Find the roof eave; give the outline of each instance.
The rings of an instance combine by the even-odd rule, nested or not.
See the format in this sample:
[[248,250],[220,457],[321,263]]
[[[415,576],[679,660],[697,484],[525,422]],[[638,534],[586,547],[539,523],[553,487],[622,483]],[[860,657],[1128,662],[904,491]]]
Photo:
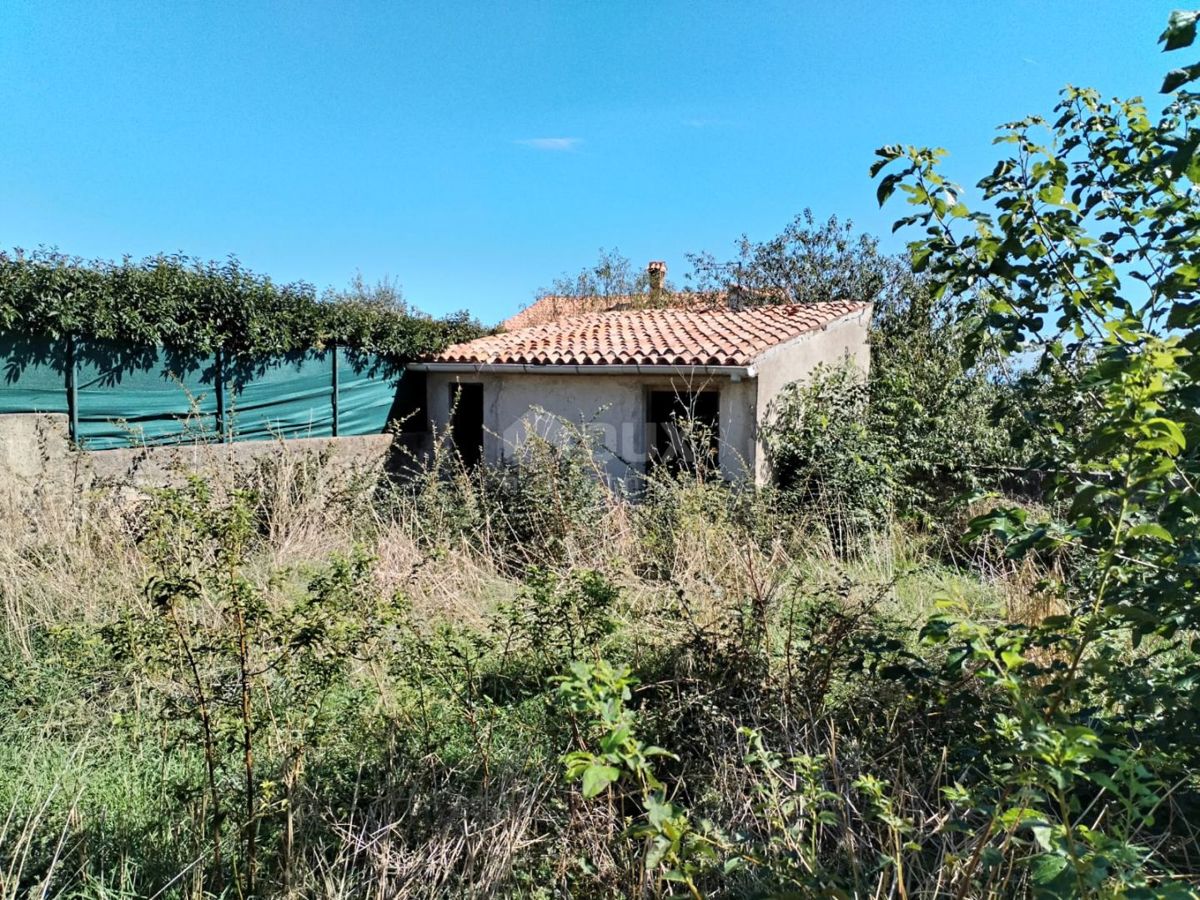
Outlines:
[[628,375],[700,375],[729,377],[733,380],[757,377],[757,369],[752,365],[659,365],[637,364],[531,364],[433,361],[408,363],[409,371],[454,374],[521,374]]

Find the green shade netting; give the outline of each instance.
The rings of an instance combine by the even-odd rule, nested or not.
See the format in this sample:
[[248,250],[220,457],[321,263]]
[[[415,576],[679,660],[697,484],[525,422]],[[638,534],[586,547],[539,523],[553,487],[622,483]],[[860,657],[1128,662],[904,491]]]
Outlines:
[[[76,348],[78,443],[92,450],[219,440],[215,357],[187,355],[162,348],[131,349],[100,341],[80,342]],[[225,365],[225,424],[233,441],[332,436],[333,422],[333,351],[323,350]],[[67,413],[66,341],[33,340],[0,334],[0,413]],[[341,351],[338,356],[339,436],[383,433],[391,417],[402,371],[371,354]]]
[[397,396],[397,389],[404,370],[395,370],[376,355],[342,352],[339,357],[339,435],[382,433],[389,424]]
[[67,396],[65,389],[66,358],[65,343],[0,334],[0,414],[15,413],[68,413]]
[[332,353],[311,351],[307,353],[258,360],[244,370],[240,367],[231,373],[231,388],[225,396],[233,440],[262,440],[276,438],[328,437],[332,435]]
[[101,342],[81,343],[77,347],[78,443],[87,449],[99,450],[142,445],[150,446],[214,440],[217,436],[215,361],[213,357],[188,357],[160,348],[153,348],[131,351]]

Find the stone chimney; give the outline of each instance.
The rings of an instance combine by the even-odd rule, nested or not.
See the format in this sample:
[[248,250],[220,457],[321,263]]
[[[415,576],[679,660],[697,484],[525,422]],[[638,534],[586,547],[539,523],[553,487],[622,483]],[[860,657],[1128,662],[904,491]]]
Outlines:
[[666,261],[650,261],[647,267],[647,271],[651,295],[657,298],[663,293],[666,276],[667,266]]

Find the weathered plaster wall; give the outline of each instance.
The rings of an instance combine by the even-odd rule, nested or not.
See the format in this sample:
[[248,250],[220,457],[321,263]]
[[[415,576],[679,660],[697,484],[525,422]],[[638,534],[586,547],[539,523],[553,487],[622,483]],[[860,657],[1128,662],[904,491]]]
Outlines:
[[243,467],[267,457],[321,454],[332,469],[345,471],[382,472],[395,448],[392,435],[240,442],[229,444],[192,444],[176,446],[135,448],[90,452],[73,450],[68,439],[67,416],[40,414],[0,415],[0,490],[12,496],[52,490],[69,490],[107,483],[143,486],[162,486],[180,482],[187,473]]
[[723,476],[736,481],[751,477],[761,484],[769,478],[769,468],[761,443],[761,427],[777,394],[789,383],[805,379],[818,364],[836,364],[846,357],[865,372],[869,365],[868,327],[872,311],[871,307],[767,351],[755,361],[756,378],[732,382],[728,376],[654,377],[641,375],[498,373],[493,372],[462,374],[428,373],[429,420],[444,439],[450,416],[450,385],[458,381],[484,384],[484,458],[495,463],[514,453],[531,429],[546,436],[563,435],[562,421],[591,430],[601,450],[597,459],[610,481],[626,481],[643,471],[647,455],[646,394],[649,389],[720,390],[720,466]]
[[[868,372],[870,361],[868,333],[872,310],[869,305],[860,313],[837,320],[819,331],[811,332],[776,347],[759,357],[756,362],[758,422],[760,427],[769,421],[773,401],[786,385],[806,379],[819,364],[835,365],[847,358],[864,373]],[[757,482],[762,483],[770,479],[769,463],[763,450],[760,433],[756,438],[755,452]]]
[[60,414],[22,414],[18,415],[0,415],[0,500],[20,502],[36,495],[69,493],[80,477],[80,463],[70,448],[67,416]]
[[81,453],[94,480],[130,483],[141,486],[157,486],[180,482],[188,473],[247,467],[265,458],[301,457],[306,455],[321,456],[332,470],[347,472],[383,472],[393,447],[392,435],[381,435],[238,442],[227,444],[193,444],[170,447],[131,448]]
[[65,464],[69,455],[68,426],[67,416],[58,414],[22,414],[18,415],[0,415],[0,470],[7,479],[27,480],[41,477],[48,468],[56,468]]
[[720,391],[720,436],[719,465],[725,478],[742,479],[754,471],[755,391],[753,381],[732,382],[728,376],[687,375],[657,377],[634,375],[572,374],[451,374],[430,372],[428,381],[430,421],[444,434],[450,415],[450,385],[457,381],[482,383],[484,394],[485,459],[496,462],[514,455],[531,432],[553,439],[565,439],[573,427],[586,428],[599,449],[596,460],[611,482],[623,481],[632,488],[631,477],[643,472],[647,454],[647,392],[651,390]]

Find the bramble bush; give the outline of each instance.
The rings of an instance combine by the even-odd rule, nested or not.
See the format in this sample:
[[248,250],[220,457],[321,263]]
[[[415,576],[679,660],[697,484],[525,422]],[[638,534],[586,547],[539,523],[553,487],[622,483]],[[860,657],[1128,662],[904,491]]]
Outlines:
[[869,414],[869,386],[862,374],[854,366],[818,367],[810,381],[789,385],[776,397],[768,426],[764,430],[764,445],[770,459],[773,478],[781,491],[802,506],[831,512],[830,530],[838,536],[839,547],[852,548],[860,535],[889,520],[896,489],[894,463],[885,438],[872,429]]
[[964,494],[1003,483],[1006,472],[1032,460],[1031,452],[1017,440],[1016,417],[1034,418],[1044,399],[1033,392],[1044,384],[1030,376],[1014,384],[1002,380],[994,361],[964,363],[962,356],[970,330],[945,299],[935,301],[924,280],[895,278],[899,285],[881,298],[871,325],[871,366],[866,377],[849,363],[820,367],[807,382],[787,385],[775,400],[763,435],[776,484],[800,502],[843,511],[841,526],[848,535],[858,534],[887,519],[891,510],[923,527],[934,527]]

